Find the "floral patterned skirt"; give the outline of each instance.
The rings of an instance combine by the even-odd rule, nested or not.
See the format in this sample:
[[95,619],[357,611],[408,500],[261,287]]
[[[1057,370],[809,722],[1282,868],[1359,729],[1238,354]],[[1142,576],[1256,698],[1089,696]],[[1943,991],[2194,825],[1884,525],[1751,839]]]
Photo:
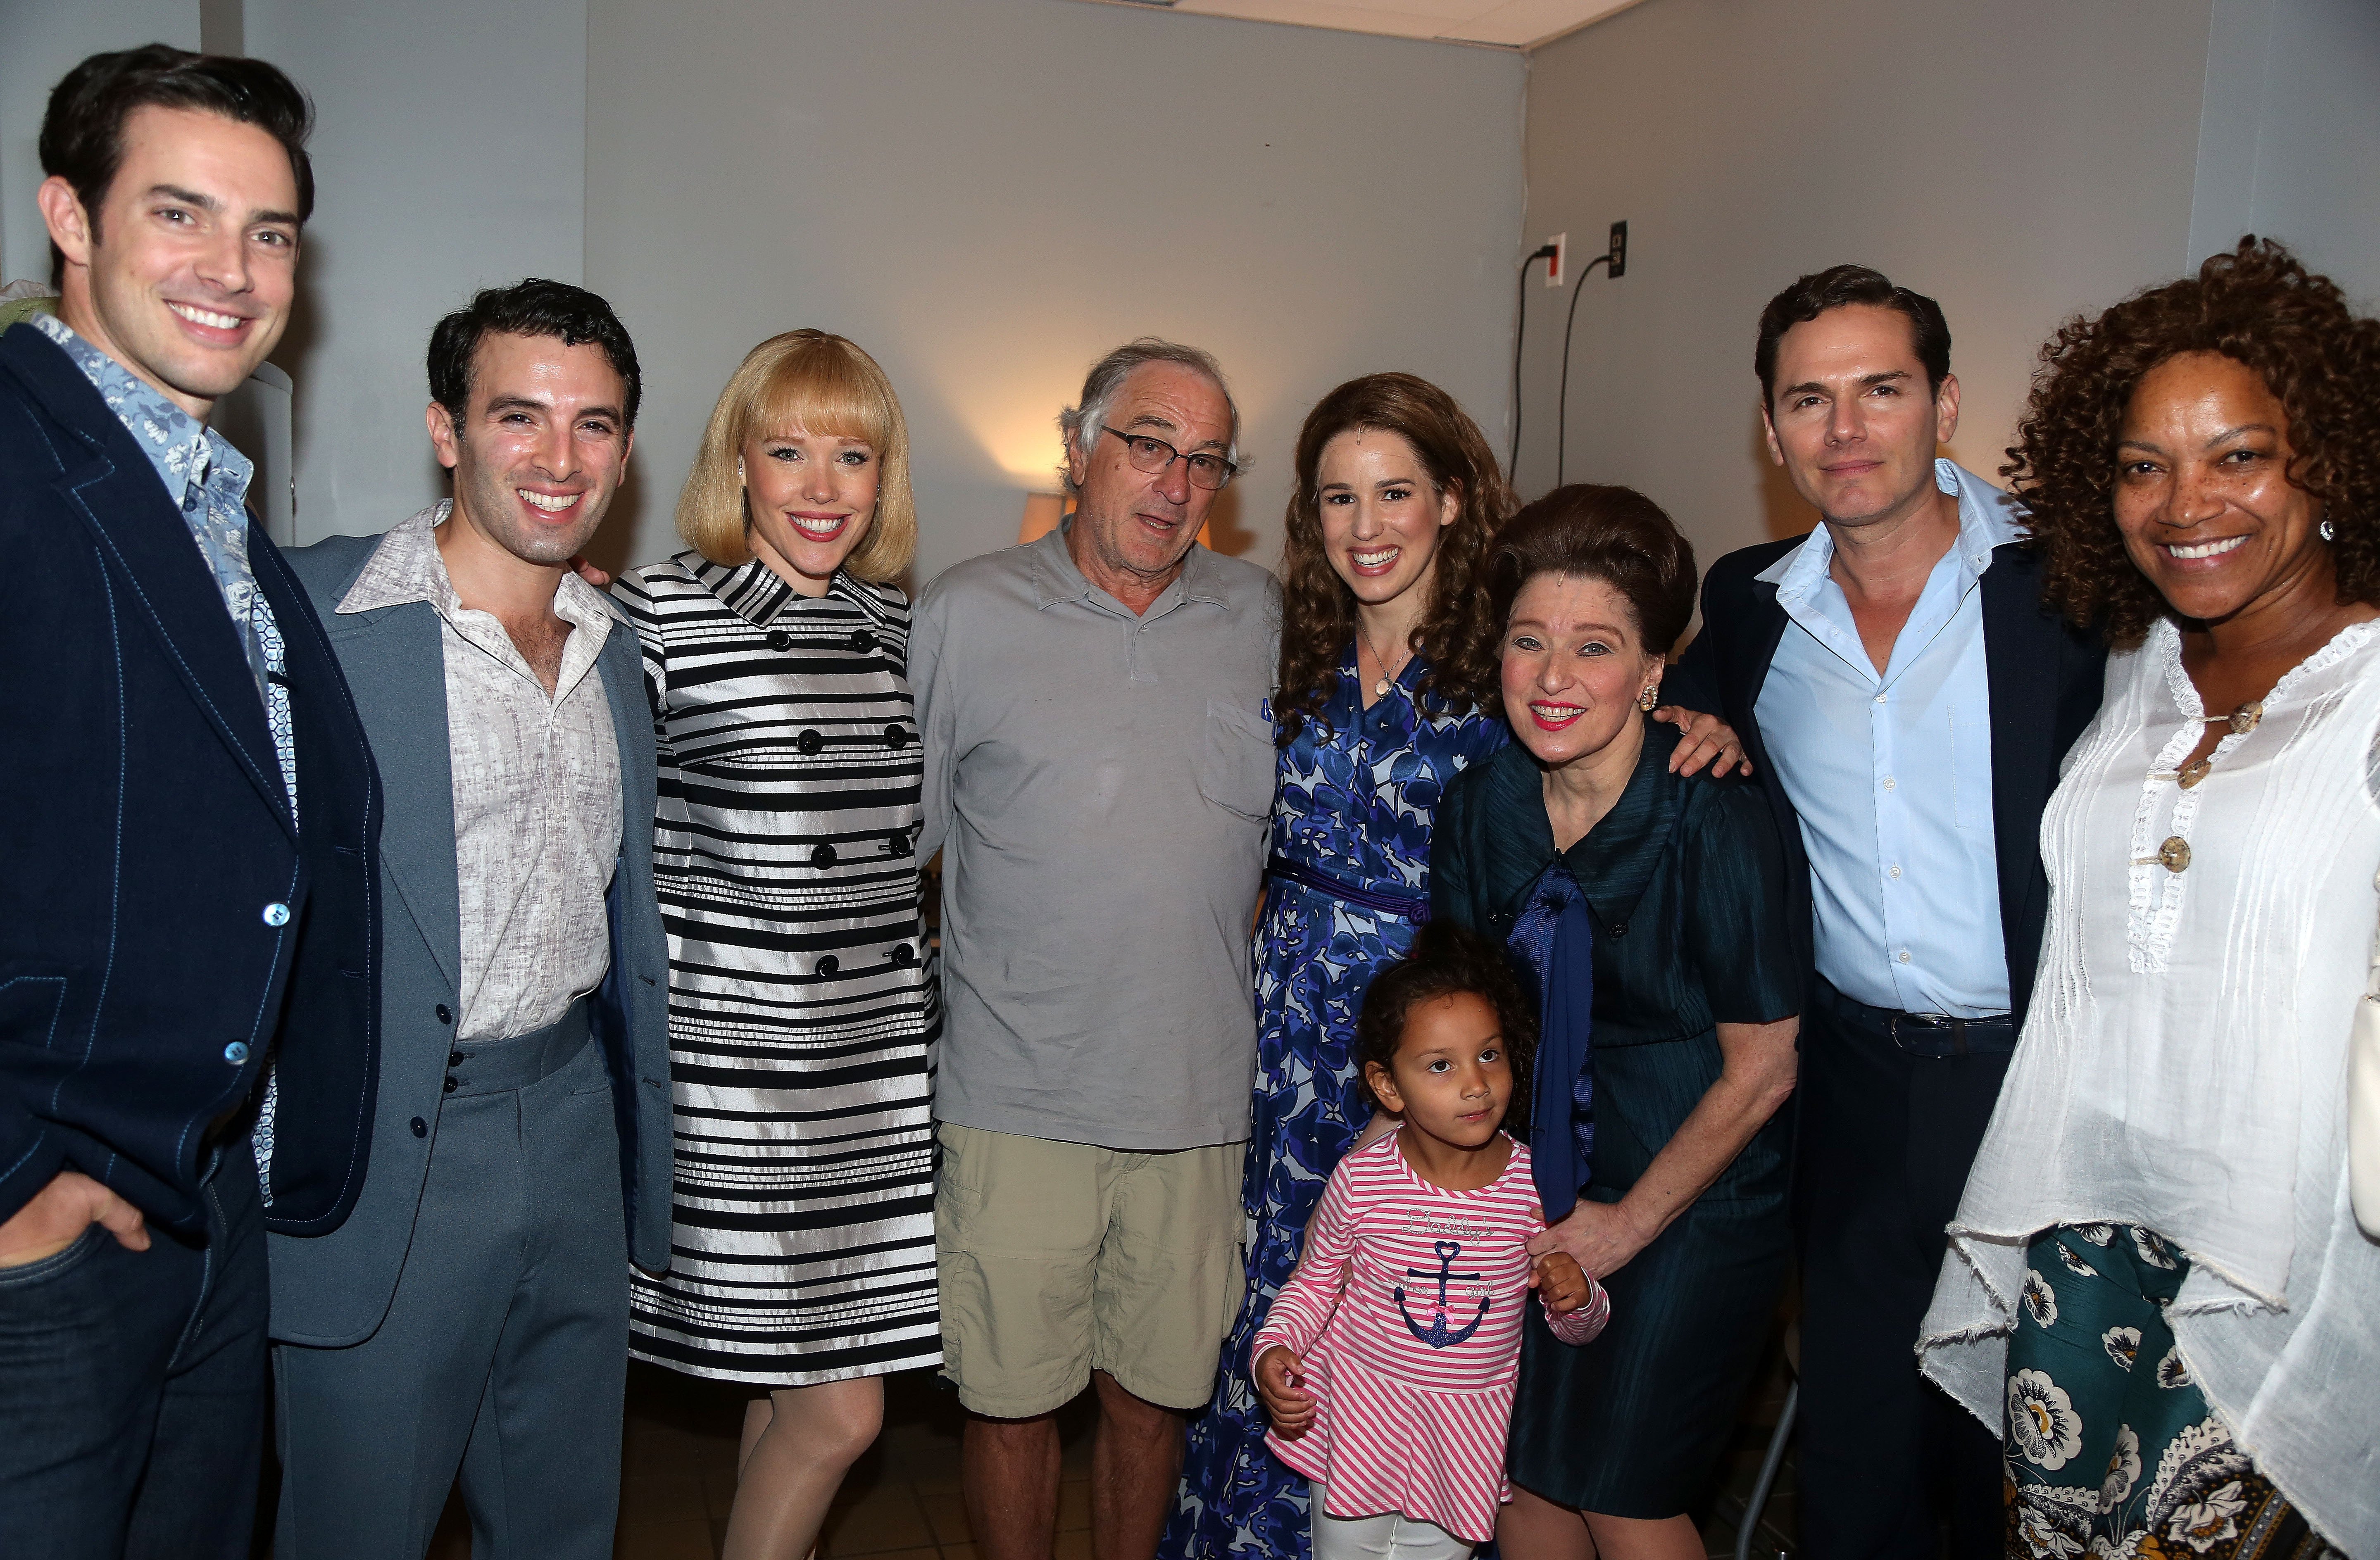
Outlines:
[[2004,1448],[2010,1556],[2095,1556],[2178,1560],[2341,1560],[2237,1445],[2192,1378],[2164,1315],[2188,1270],[2188,1260],[2153,1231],[2134,1226],[2094,1224],[2053,1228],[2032,1243],[2017,1326],[2010,1346]]

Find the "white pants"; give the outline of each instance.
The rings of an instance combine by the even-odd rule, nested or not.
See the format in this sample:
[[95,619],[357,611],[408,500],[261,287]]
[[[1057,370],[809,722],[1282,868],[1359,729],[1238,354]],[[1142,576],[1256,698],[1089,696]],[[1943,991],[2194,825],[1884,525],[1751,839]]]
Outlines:
[[1353,1518],[1331,1518],[1325,1513],[1326,1489],[1318,1480],[1309,1483],[1313,1560],[1467,1560],[1475,1547],[1472,1543],[1435,1525],[1396,1513]]

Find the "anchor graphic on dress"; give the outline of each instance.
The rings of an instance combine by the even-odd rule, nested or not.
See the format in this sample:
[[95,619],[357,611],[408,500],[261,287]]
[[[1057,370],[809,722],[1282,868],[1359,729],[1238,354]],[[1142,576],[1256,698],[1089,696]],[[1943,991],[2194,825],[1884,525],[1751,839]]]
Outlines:
[[1441,1240],[1432,1243],[1441,1265],[1435,1275],[1420,1269],[1407,1269],[1407,1276],[1425,1278],[1435,1277],[1438,1287],[1437,1309],[1431,1324],[1427,1328],[1415,1323],[1405,1306],[1405,1290],[1401,1285],[1392,1289],[1392,1296],[1407,1327],[1416,1338],[1434,1348],[1444,1348],[1464,1341],[1476,1331],[1490,1307],[1487,1297],[1480,1297],[1477,1314],[1459,1331],[1449,1328],[1447,1316],[1448,1290],[1450,1280],[1476,1281],[1481,1276],[1476,1273],[1456,1274],[1451,1272],[1452,1262],[1460,1255],[1461,1246],[1456,1241]]

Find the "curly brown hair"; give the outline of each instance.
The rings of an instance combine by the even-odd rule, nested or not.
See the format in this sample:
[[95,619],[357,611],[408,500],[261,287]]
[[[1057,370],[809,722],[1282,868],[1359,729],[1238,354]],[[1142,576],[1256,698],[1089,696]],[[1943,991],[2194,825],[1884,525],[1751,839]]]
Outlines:
[[1377,1064],[1393,1079],[1393,1059],[1402,1045],[1406,1020],[1415,1007],[1460,993],[1470,993],[1486,1000],[1496,1012],[1513,1083],[1504,1119],[1526,1122],[1538,1031],[1531,1004],[1503,948],[1451,921],[1431,921],[1422,925],[1406,958],[1383,968],[1368,986],[1357,1019],[1353,1054],[1364,1094],[1377,1105],[1366,1072],[1368,1064]]
[[2045,346],[2018,437],[2002,469],[2028,508],[2035,544],[2045,550],[2043,599],[2079,626],[2095,626],[2117,649],[2137,646],[2168,605],[2131,562],[2115,521],[2116,445],[2134,390],[2150,370],[2172,357],[2195,352],[2217,353],[2256,371],[2287,412],[2290,483],[2318,498],[2337,534],[2331,545],[2339,602],[2380,603],[2380,320],[2355,316],[2338,284],[2307,270],[2282,244],[2250,237],[2204,261],[2196,276],[2143,291],[2095,317],[2070,319]]
[[1280,742],[1285,746],[1306,719],[1319,721],[1343,654],[1355,634],[1356,606],[1354,595],[1329,563],[1320,518],[1318,464],[1326,445],[1342,433],[1362,429],[1394,433],[1408,441],[1437,494],[1458,493],[1459,514],[1440,534],[1430,596],[1414,635],[1414,647],[1427,664],[1417,695],[1442,708],[1492,707],[1498,685],[1499,623],[1483,611],[1482,571],[1489,546],[1513,502],[1491,449],[1474,421],[1446,392],[1413,375],[1392,372],[1369,375],[1343,383],[1324,396],[1306,417],[1296,444],[1294,490],[1287,512],[1283,567],[1283,623],[1276,708]]

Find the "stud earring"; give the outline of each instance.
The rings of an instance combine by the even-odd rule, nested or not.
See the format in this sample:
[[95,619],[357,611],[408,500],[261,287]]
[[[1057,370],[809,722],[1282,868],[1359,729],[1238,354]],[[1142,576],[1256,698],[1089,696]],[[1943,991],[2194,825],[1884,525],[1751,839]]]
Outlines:
[[1650,684],[1640,692],[1638,702],[1640,709],[1648,713],[1658,706],[1658,684]]
[[2324,541],[2328,542],[2335,539],[2335,529],[2331,520],[2325,518],[2319,523],[2318,530],[2319,536]]

